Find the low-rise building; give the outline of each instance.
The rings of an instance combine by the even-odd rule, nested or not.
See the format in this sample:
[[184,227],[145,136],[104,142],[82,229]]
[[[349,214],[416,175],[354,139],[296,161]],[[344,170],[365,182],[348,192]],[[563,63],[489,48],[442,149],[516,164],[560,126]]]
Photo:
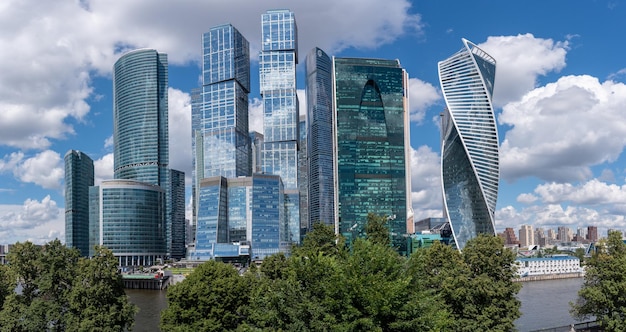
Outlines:
[[518,266],[518,273],[521,277],[558,274],[575,273],[580,273],[584,271],[580,265],[580,261],[577,257],[565,255],[555,255],[551,257],[535,258],[520,258],[516,259],[516,263]]

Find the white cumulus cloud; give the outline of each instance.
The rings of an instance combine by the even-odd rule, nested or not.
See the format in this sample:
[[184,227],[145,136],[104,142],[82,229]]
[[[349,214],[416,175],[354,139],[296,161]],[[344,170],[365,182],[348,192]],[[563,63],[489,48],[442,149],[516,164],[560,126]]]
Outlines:
[[509,102],[517,100],[526,93],[536,87],[538,78],[551,72],[557,72],[566,66],[566,56],[569,46],[569,41],[555,41],[536,37],[530,33],[513,36],[493,36],[488,38],[486,42],[480,44],[479,46],[496,59],[497,64],[493,103],[497,108]]
[[558,81],[535,89],[526,94],[521,100],[505,105],[499,119],[500,123],[511,128],[505,132],[501,148],[501,168],[503,178],[511,181],[528,176],[534,176],[549,182],[579,181],[588,179],[593,175],[590,166],[615,161],[626,145],[626,128],[623,109],[626,104],[626,84],[609,81],[601,83],[594,77],[583,75],[561,77]]
[[414,78],[409,78],[409,96],[410,118],[411,122],[422,123],[423,120],[426,114],[427,109],[442,99],[442,97],[438,89],[430,83]]

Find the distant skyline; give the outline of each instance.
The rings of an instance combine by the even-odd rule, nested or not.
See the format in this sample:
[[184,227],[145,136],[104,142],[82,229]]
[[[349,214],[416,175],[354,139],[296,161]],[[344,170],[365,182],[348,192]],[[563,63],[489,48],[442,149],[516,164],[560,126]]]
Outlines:
[[[70,148],[82,151],[94,160],[96,184],[113,177],[113,132],[112,71],[114,62],[125,52],[138,48],[152,48],[169,55],[169,106],[170,168],[186,172],[188,215],[190,219],[191,163],[191,126],[190,91],[200,85],[201,35],[213,26],[230,22],[249,40],[251,62],[250,131],[264,132],[259,85],[259,53],[262,45],[260,19],[265,10],[283,8],[293,11],[298,23],[298,53],[304,55],[317,45],[330,56],[398,59],[410,78],[412,204],[416,219],[442,216],[439,115],[445,106],[438,82],[437,63],[460,49],[461,38],[467,38],[494,57],[497,63],[494,100],[499,135],[501,179],[495,217],[497,232],[527,224],[544,228],[597,226],[599,235],[604,237],[608,228],[626,231],[626,157],[623,152],[626,141],[626,63],[623,59],[622,32],[626,30],[626,4],[622,1],[525,1],[500,3],[489,1],[460,2],[454,1],[359,0],[303,2],[283,1],[190,1],[186,2],[99,0],[41,2],[33,0],[5,1],[0,7],[0,149],[0,243],[30,240],[39,243],[65,238],[63,157]],[[301,113],[305,110],[303,57],[296,68]]]

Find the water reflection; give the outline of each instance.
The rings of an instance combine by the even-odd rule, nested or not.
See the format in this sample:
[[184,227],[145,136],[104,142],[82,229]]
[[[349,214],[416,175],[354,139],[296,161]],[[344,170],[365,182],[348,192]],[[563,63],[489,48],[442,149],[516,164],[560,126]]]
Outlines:
[[517,329],[521,332],[531,331],[546,328],[550,328],[577,323],[576,319],[571,316],[569,312],[570,309],[569,302],[574,302],[583,283],[584,278],[570,278],[566,279],[550,280],[526,282],[522,283],[523,286],[518,295],[521,302],[521,308],[522,316],[515,322]]
[[139,289],[126,289],[125,291],[131,302],[138,306],[139,311],[136,315],[132,331],[140,332],[147,331],[159,331],[160,315],[161,311],[167,307],[166,291]]

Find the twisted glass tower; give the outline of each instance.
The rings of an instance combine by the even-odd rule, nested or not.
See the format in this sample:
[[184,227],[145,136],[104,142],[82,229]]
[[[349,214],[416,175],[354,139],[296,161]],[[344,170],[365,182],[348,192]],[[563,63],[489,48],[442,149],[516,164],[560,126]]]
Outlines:
[[496,66],[495,59],[471,42],[463,39],[464,48],[447,59],[438,63],[439,78],[447,108],[442,115],[442,132],[441,173],[444,199],[444,215],[449,220],[457,248],[461,251],[468,241],[481,233],[495,234],[495,223],[494,216],[498,191],[499,171],[498,137],[492,100]]

